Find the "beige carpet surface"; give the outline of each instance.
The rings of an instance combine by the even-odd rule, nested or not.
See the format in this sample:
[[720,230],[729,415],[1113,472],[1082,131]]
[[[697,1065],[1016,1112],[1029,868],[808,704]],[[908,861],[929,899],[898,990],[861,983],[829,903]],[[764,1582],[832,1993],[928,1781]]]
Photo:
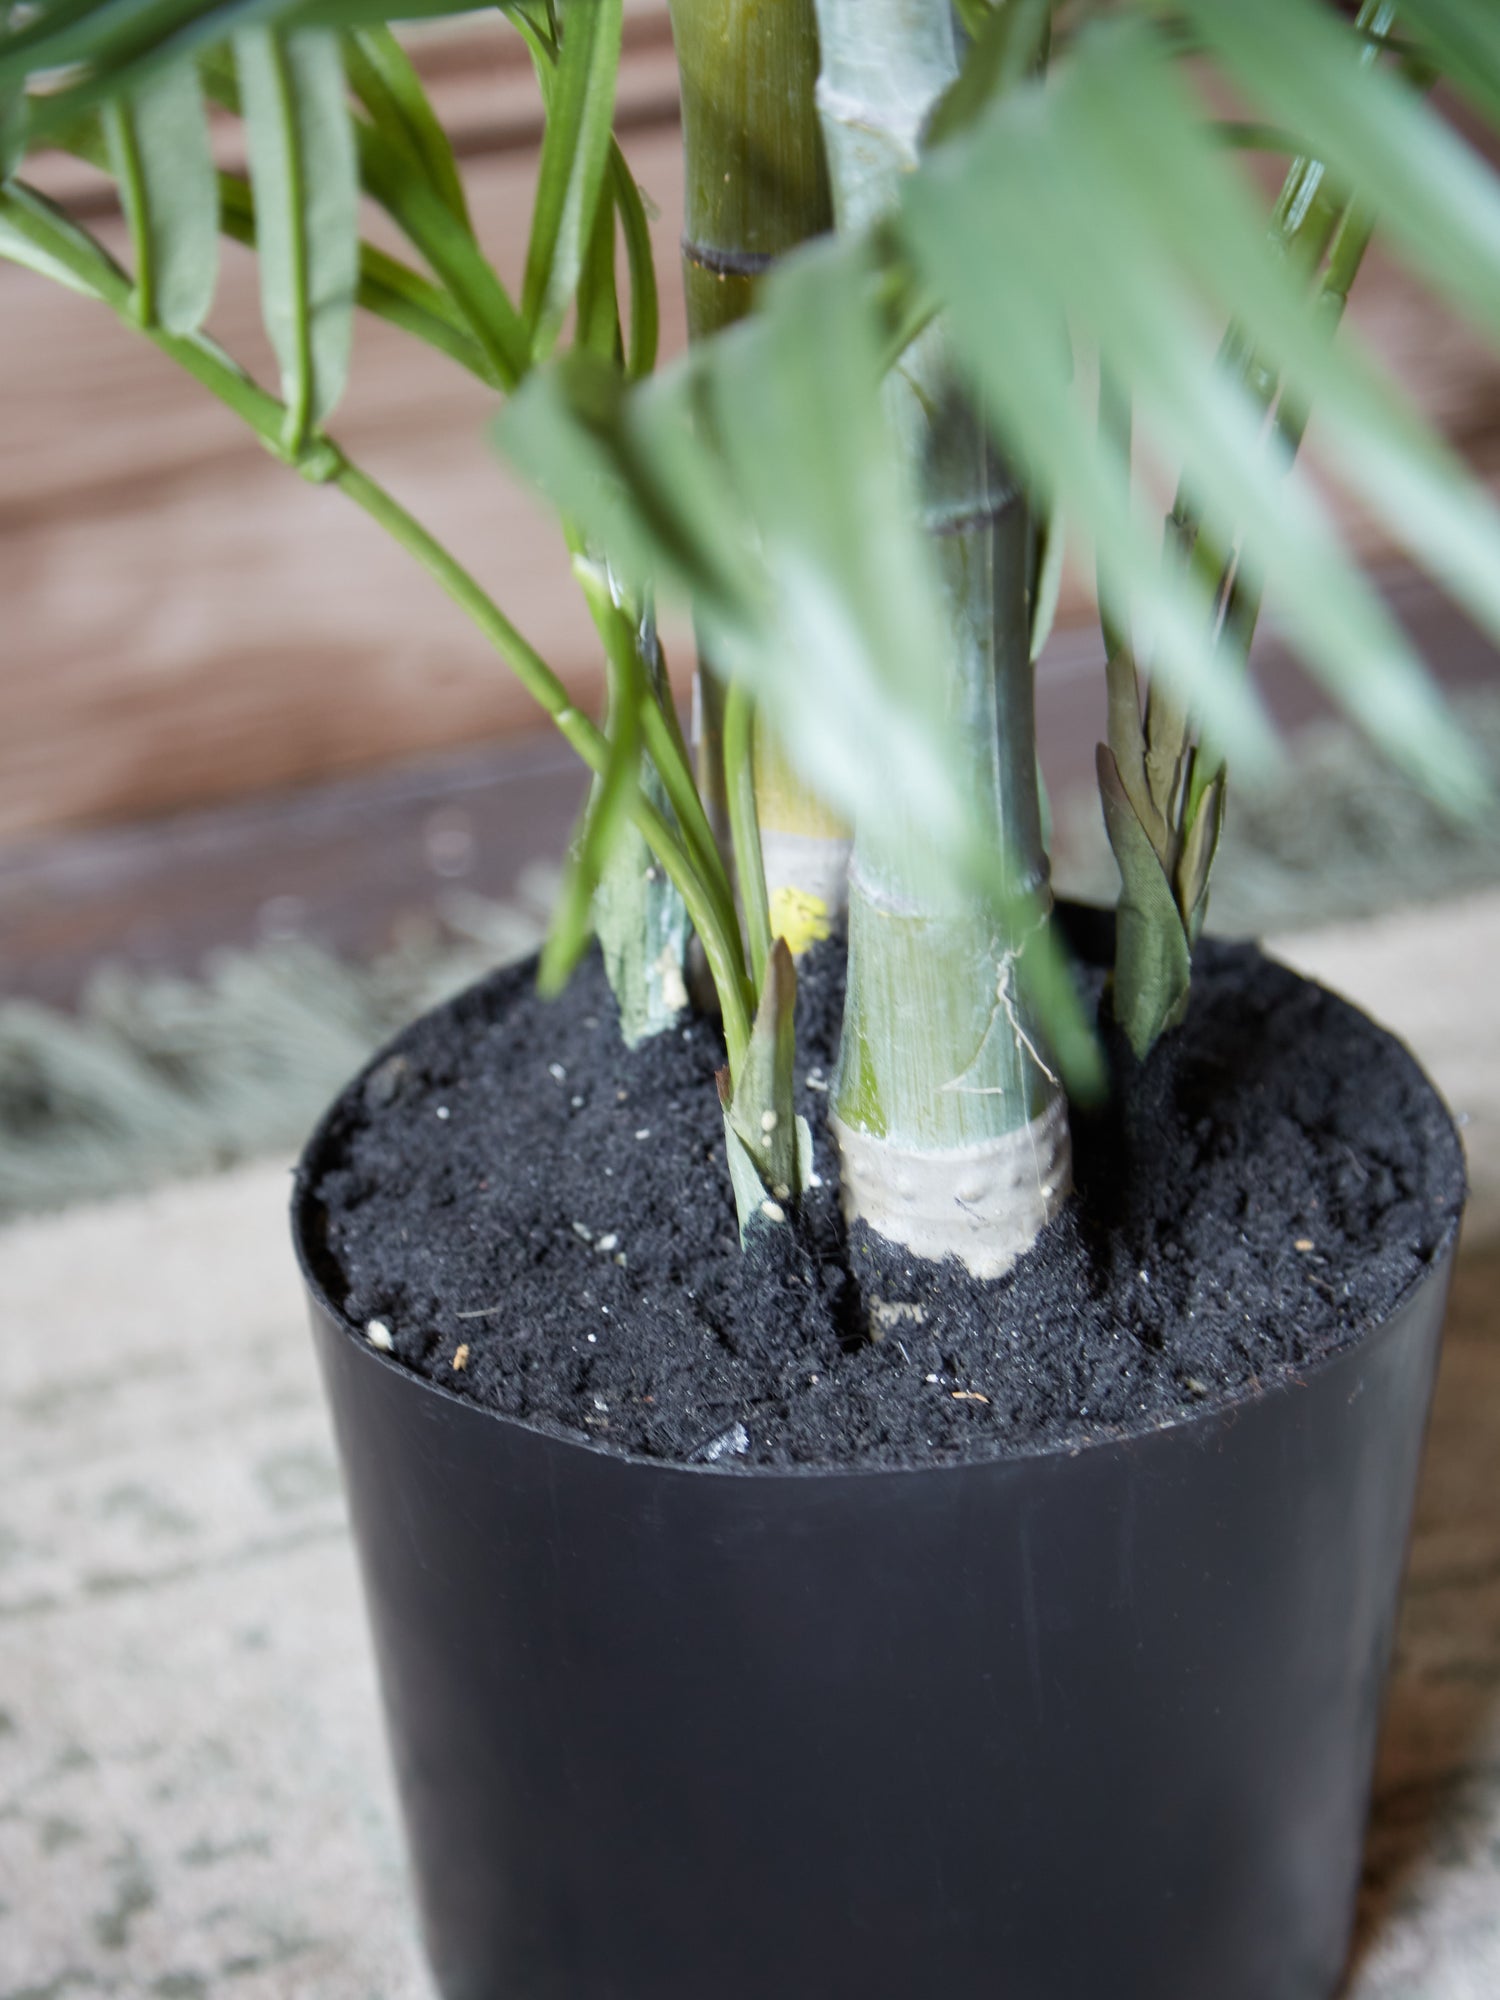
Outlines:
[[[0,1236],[0,2000],[58,2000],[98,1994],[157,2000],[431,2000],[414,1938],[370,1668],[331,1448],[285,1238],[286,1166],[277,1163],[17,1225]],[[1493,2000],[1500,1991],[1500,1309],[1500,1061],[1493,994],[1500,979],[1500,894],[1298,939],[1287,955],[1394,1024],[1427,1061],[1464,1123],[1475,1186],[1426,1468],[1370,1848],[1360,1947],[1349,2000]]]

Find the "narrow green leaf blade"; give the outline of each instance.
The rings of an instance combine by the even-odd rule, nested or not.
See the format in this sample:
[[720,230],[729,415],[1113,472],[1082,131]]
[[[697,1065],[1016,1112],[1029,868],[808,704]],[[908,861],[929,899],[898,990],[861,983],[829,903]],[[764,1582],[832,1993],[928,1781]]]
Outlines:
[[596,208],[594,222],[577,281],[574,342],[611,365],[623,368],[624,359],[616,265],[616,210],[612,188],[607,186]]
[[1239,82],[1271,116],[1296,131],[1309,152],[1327,161],[1340,180],[1369,205],[1402,258],[1491,337],[1500,334],[1500,183],[1476,153],[1388,68],[1354,62],[1350,34],[1331,11],[1306,0],[1184,0],[1181,10]]
[[25,152],[26,136],[26,105],[23,92],[6,89],[0,91],[0,185],[9,180],[19,166]]
[[[724,1107],[727,1133],[738,1139],[752,1163],[760,1184],[752,1193],[739,1175],[733,1175],[742,1239],[753,1218],[776,1219],[763,1205],[767,1196],[775,1208],[795,1201],[802,1192],[798,1124],[794,1107],[795,1011],[797,977],[793,957],[785,939],[776,938],[767,961],[761,995],[747,1050],[731,1083]],[[725,1095],[724,1080],[720,1077],[721,1100]]]
[[45,73],[73,70],[75,80],[34,100],[34,126],[39,136],[51,136],[103,101],[143,81],[163,65],[212,48],[234,34],[258,25],[341,28],[475,12],[488,0],[402,0],[396,14],[386,0],[50,0],[47,6],[7,32],[0,31],[0,90],[19,87]]
[[361,119],[355,129],[360,178],[367,193],[382,206],[430,266],[463,315],[503,387],[512,388],[530,365],[527,332],[502,282],[467,227],[425,181],[408,172],[404,153],[374,127]]
[[637,789],[641,761],[644,676],[630,619],[613,598],[603,569],[576,556],[575,567],[606,649],[609,671],[608,755],[605,768],[593,784],[569,858],[563,891],[540,964],[540,981],[543,992],[558,992],[575,965],[590,935],[590,910],[607,862],[623,835]]
[[[1032,488],[1050,503],[1062,502],[1093,545],[1107,600],[1131,605],[1155,665],[1250,769],[1272,763],[1272,735],[1259,700],[1241,680],[1216,673],[1208,643],[1213,609],[1199,580],[1163,569],[1154,532],[1124,490],[1075,394],[1068,357],[1055,328],[1072,303],[1065,280],[1077,260],[1091,255],[1091,246],[1066,235],[1078,225],[1047,200],[1055,155],[1038,156],[1045,135],[1006,127],[986,133],[983,167],[959,164],[944,154],[912,181],[905,204],[908,248],[949,308],[954,350],[977,382],[1011,459],[1026,468]],[[1034,176],[1042,192],[1036,203],[1002,204],[990,200],[991,174],[1010,175],[1021,158],[1028,185]],[[1112,372],[1128,383],[1141,357],[1137,339],[1112,339]],[[1108,190],[1079,191],[1080,210],[1097,196],[1109,205]],[[1099,333],[1097,300],[1087,331]]]
[[299,442],[326,420],[342,394],[349,366],[358,275],[358,173],[338,40],[328,30],[279,31],[255,28],[235,38],[256,205],[263,319],[279,362],[291,441]]
[[630,324],[626,358],[627,373],[633,381],[649,375],[656,365],[659,337],[659,293],[648,223],[641,191],[617,142],[612,143],[610,172],[626,250],[630,287]]
[[[1171,299],[1175,281],[1205,289],[1306,403],[1314,403],[1367,503],[1500,635],[1500,514],[1486,493],[1349,339],[1333,347],[1329,329],[1270,248],[1249,193],[1211,143],[1195,106],[1138,27],[1101,35],[1058,103],[1058,138],[1075,170],[1117,193],[1106,244],[1090,244],[1090,272],[1105,290],[1095,314],[1105,346],[1133,338],[1139,387],[1154,398],[1156,429],[1181,451],[1198,501],[1228,529],[1244,527],[1253,565],[1271,573],[1282,610],[1318,675],[1396,761],[1464,809],[1482,803],[1483,775],[1435,686],[1313,505],[1308,483],[1283,477],[1277,459],[1258,445],[1258,413],[1214,397],[1214,379],[1183,334],[1188,323]],[[1126,297],[1126,271],[1137,275]]]
[[203,93],[194,64],[185,61],[163,69],[106,107],[103,120],[112,165],[132,237],[136,282],[136,310],[143,324],[182,334],[195,331],[206,318],[214,296],[218,267],[219,196]]
[[[471,334],[465,317],[448,293],[419,272],[372,244],[361,242],[358,304],[447,354],[491,387],[499,382],[485,354]],[[256,240],[253,193],[247,181],[225,172],[219,176],[221,227],[230,238],[253,248]]]
[[1099,781],[1107,832],[1121,875],[1113,1001],[1115,1016],[1138,1059],[1143,1059],[1164,1031],[1182,1019],[1191,985],[1191,951],[1183,921],[1160,861],[1125,792],[1111,753],[1101,744],[1098,751]]
[[451,143],[422,86],[415,68],[387,26],[379,25],[349,31],[344,42],[346,64],[351,84],[376,126],[424,173],[435,191],[465,227],[472,229],[466,198]]
[[1489,0],[1402,0],[1401,29],[1425,49],[1435,65],[1464,96],[1495,123],[1500,125],[1500,14]]
[[579,525],[591,546],[607,552],[611,568],[644,598],[656,583],[676,598],[711,607],[716,620],[736,625],[753,618],[754,567],[743,561],[744,518],[723,478],[722,465],[692,417],[703,350],[696,350],[629,395],[617,371],[576,350],[553,367],[534,373],[497,418],[493,434],[503,453],[566,517]]
[[[19,165],[25,151],[27,114],[24,76],[9,73],[0,78],[0,183],[8,181]],[[13,16],[12,0],[0,0],[0,52],[9,38]]]
[[36,141],[46,141],[74,126],[83,115],[138,85],[164,67],[220,42],[235,30],[288,10],[295,0],[223,0],[218,6],[199,0],[84,0],[82,5],[54,2],[45,12],[0,42],[0,81],[31,82],[65,68],[75,78],[64,88],[34,92],[30,100],[31,128]]
[[943,675],[932,670],[948,645],[939,586],[881,399],[882,357],[863,279],[865,252],[855,243],[792,262],[770,279],[757,317],[714,343],[710,388],[712,423],[767,567],[771,616],[753,635],[725,631],[713,657],[744,677],[804,778],[859,823],[885,825],[891,781],[902,784],[943,861],[974,860],[980,836],[952,782],[951,719],[943,711]]
[[550,351],[578,282],[596,216],[610,156],[614,99],[623,25],[623,0],[568,0],[564,10],[560,58],[549,96],[521,307],[537,356]]

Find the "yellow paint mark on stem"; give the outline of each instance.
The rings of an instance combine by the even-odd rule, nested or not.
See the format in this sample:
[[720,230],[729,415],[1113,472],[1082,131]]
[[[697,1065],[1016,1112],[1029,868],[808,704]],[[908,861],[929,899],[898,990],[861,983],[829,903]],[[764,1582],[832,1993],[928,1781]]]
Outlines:
[[791,885],[780,885],[770,895],[770,918],[773,937],[783,937],[794,956],[802,954],[814,943],[825,939],[831,934],[828,907],[824,899]]

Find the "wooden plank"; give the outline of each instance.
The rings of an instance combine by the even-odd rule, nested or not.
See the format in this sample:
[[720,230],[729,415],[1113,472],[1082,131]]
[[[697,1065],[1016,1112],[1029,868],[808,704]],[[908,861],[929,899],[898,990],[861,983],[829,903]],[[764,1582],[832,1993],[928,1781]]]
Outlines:
[[[0,268],[0,317],[7,330],[7,367],[0,388],[0,600],[5,608],[0,700],[0,837],[142,817],[424,756],[528,727],[535,713],[451,605],[340,496],[300,486],[153,350],[85,302],[10,267]],[[457,369],[390,329],[367,320],[359,328],[352,392],[337,425],[339,437],[472,567],[585,702],[598,695],[597,650],[552,525],[497,465],[483,434],[495,401]],[[466,170],[481,231],[503,269],[517,278],[524,260],[536,103],[513,47],[467,30],[423,47],[422,60],[469,156]],[[1437,315],[1395,268],[1376,258],[1357,291],[1354,318],[1414,398],[1441,422],[1488,479],[1500,474],[1500,369],[1474,338]],[[653,233],[664,281],[667,353],[684,338],[675,269],[682,200],[670,54],[658,0],[638,9],[622,86],[632,164],[657,205]],[[231,247],[213,331],[257,372],[269,374],[249,255]],[[84,208],[101,206],[78,170],[54,164],[58,187]],[[1070,576],[1063,602],[1065,628],[1090,617],[1084,581]],[[1357,545],[1379,558],[1384,540],[1346,506]],[[680,685],[690,661],[680,626],[667,635]]]
[[[9,268],[0,272],[0,316],[10,331],[0,425],[0,599],[6,606],[5,671],[0,680],[0,834],[148,814],[387,761],[524,727],[536,713],[453,606],[340,495],[300,485],[164,359],[85,301]],[[501,469],[484,433],[497,401],[479,383],[385,325],[361,322],[351,392],[335,429],[352,454],[392,488],[485,583],[585,700],[597,690],[596,647],[554,525]],[[467,175],[478,223],[504,269],[520,270],[532,161],[520,152],[478,160]],[[664,272],[674,271],[680,223],[675,127],[630,137],[631,162],[658,207],[653,233]],[[258,321],[252,259],[231,247],[213,331],[261,375],[270,373]],[[668,292],[666,341],[683,339],[675,289]]]

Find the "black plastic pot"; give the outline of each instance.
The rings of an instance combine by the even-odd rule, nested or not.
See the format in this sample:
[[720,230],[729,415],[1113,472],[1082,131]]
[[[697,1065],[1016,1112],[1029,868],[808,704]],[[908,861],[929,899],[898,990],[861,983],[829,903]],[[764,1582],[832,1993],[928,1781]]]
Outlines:
[[487,1412],[402,1369],[345,1326],[321,1285],[309,1176],[327,1138],[310,1143],[295,1218],[320,1359],[334,1413],[429,1950],[444,2000],[1135,2000],[1330,2000],[1348,1945],[1384,1684],[1453,1248],[1355,1346],[1233,1405],[1142,1434],[942,1469],[778,1472],[637,1462]]

